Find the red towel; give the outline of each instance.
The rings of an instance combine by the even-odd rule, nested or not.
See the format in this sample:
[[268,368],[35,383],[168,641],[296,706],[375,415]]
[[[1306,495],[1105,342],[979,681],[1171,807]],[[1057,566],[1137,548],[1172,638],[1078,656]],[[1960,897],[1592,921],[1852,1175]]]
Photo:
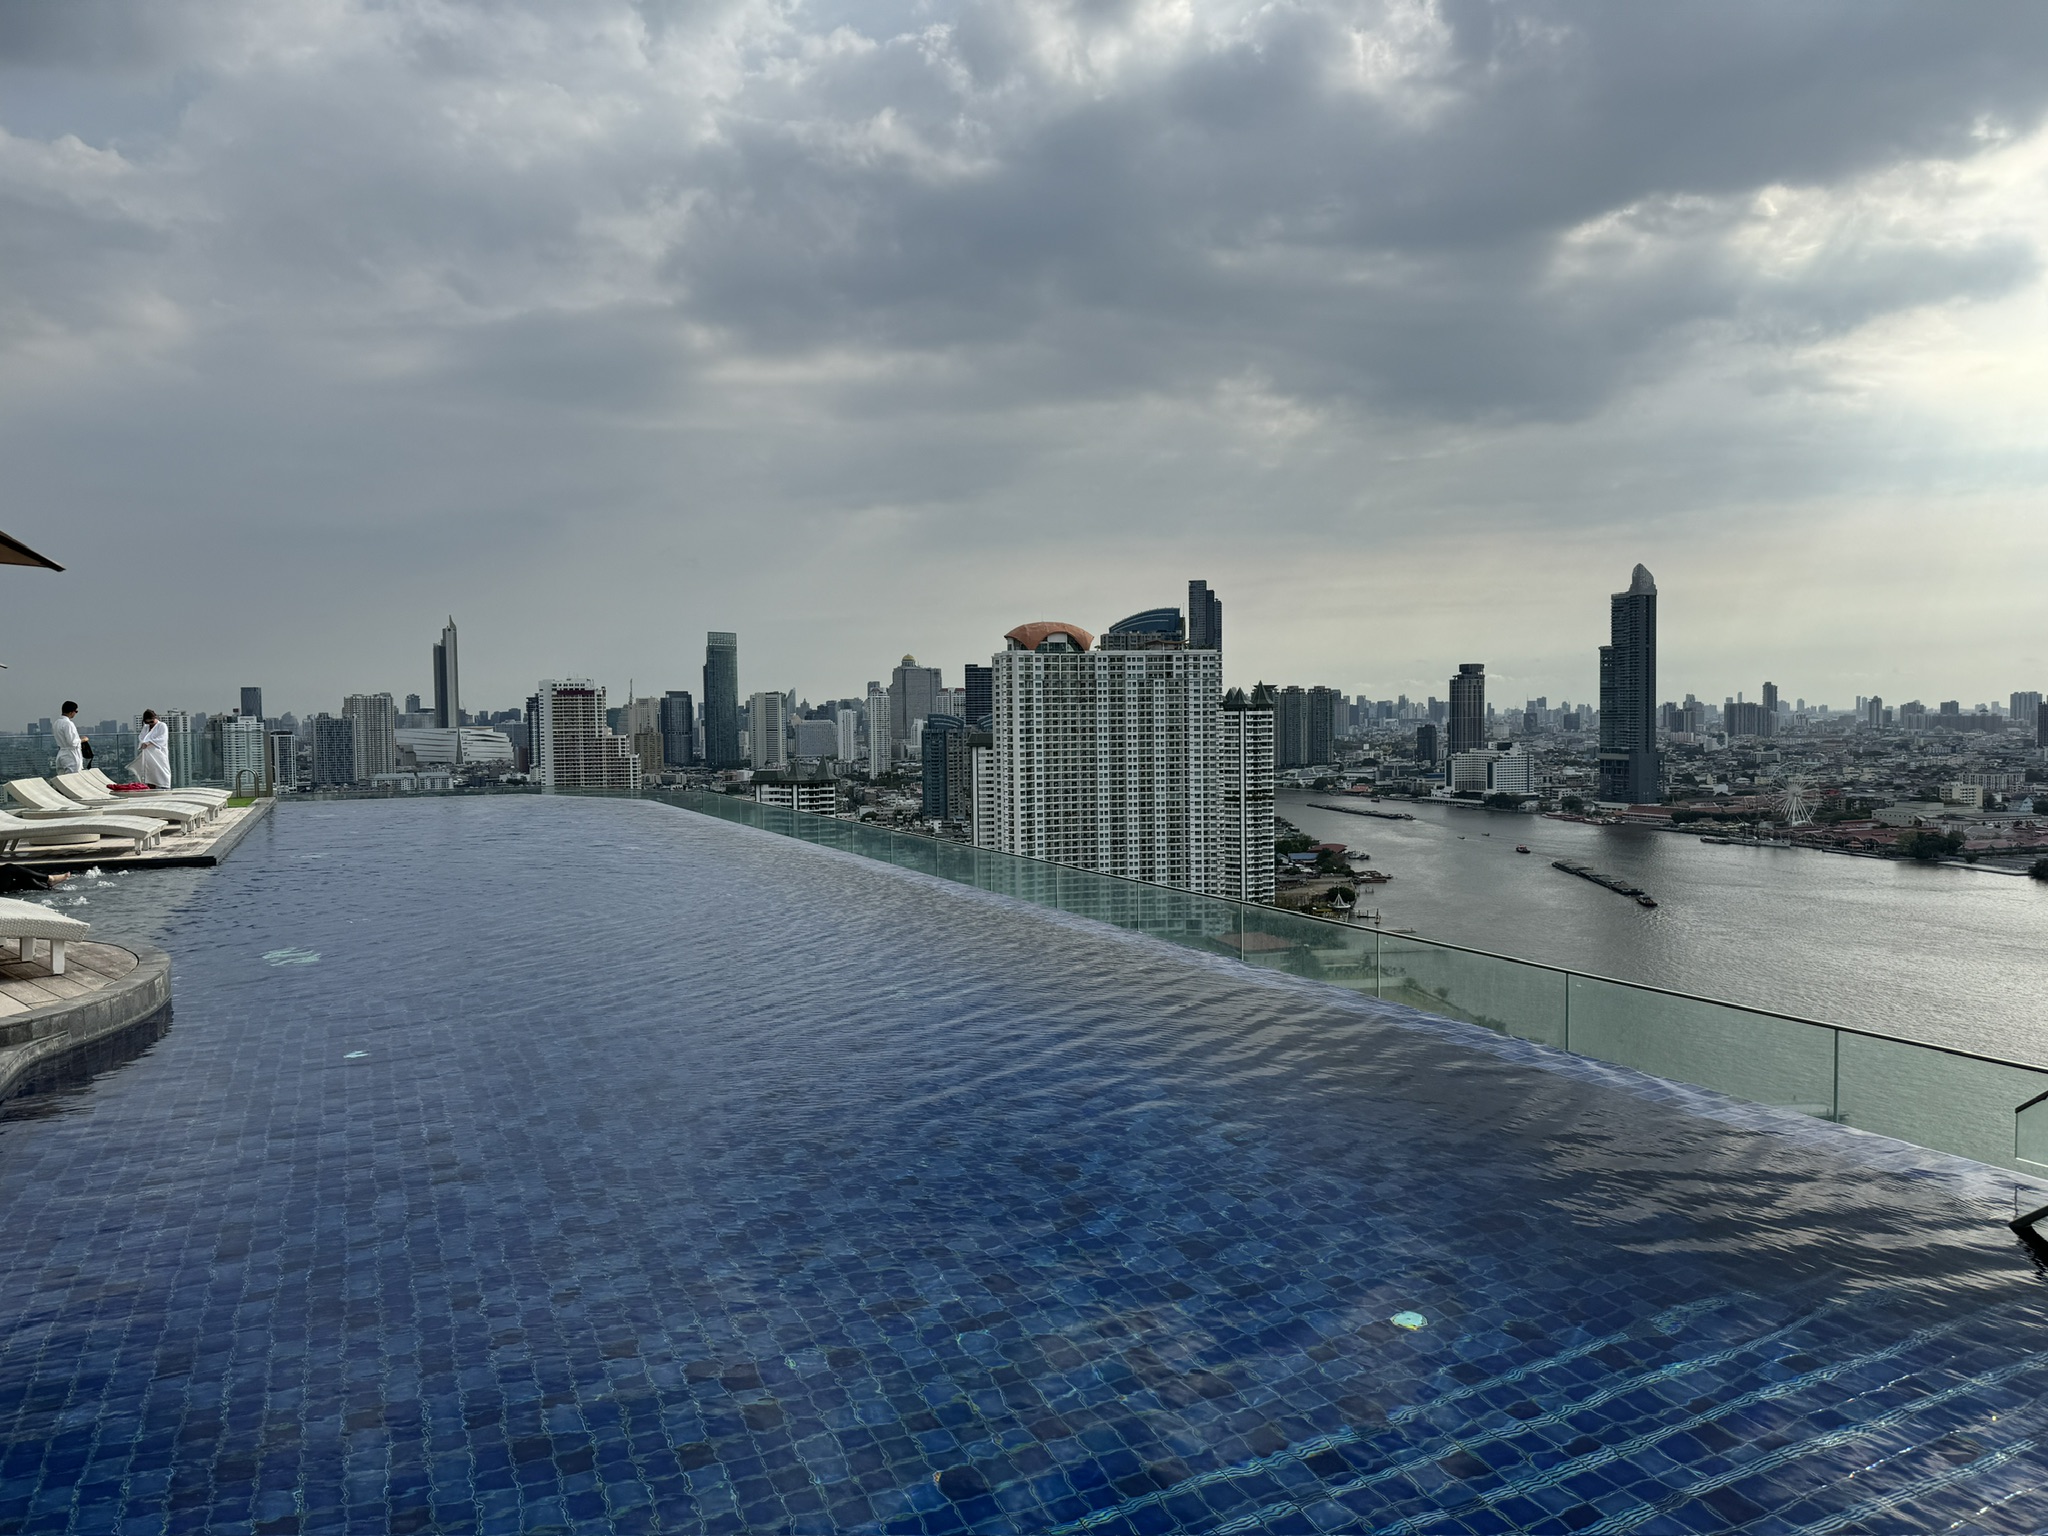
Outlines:
[[123,784],[111,784],[107,787],[114,792],[134,792],[151,790],[153,786],[143,783],[127,783]]

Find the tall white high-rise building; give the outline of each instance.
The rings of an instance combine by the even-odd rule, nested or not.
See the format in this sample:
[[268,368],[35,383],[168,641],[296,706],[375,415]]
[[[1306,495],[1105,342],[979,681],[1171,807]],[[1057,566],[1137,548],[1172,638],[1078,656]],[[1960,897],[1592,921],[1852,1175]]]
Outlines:
[[879,777],[890,769],[893,748],[890,734],[891,706],[889,690],[878,683],[870,682],[867,694],[868,756],[868,771],[871,777]]
[[268,787],[268,761],[265,725],[260,717],[235,716],[225,720],[221,730],[223,780],[234,794],[263,793]]
[[996,782],[994,750],[992,745],[978,744],[970,747],[970,833],[974,847],[994,848],[996,833]]
[[1249,696],[1235,688],[1223,697],[1219,715],[1219,804],[1218,829],[1222,879],[1219,894],[1239,901],[1271,903],[1275,895],[1274,819],[1275,803],[1275,716],[1271,689],[1261,683]]
[[784,694],[777,692],[761,692],[751,695],[748,708],[748,745],[750,766],[760,771],[786,768],[788,761],[785,739],[787,734],[787,708]]
[[641,765],[629,738],[616,735],[608,728],[604,688],[586,680],[541,681],[537,695],[538,739],[532,746],[538,776],[545,787],[638,791],[641,786]]
[[841,708],[836,712],[837,740],[837,758],[844,763],[852,763],[857,760],[858,740],[858,713],[850,708]]
[[195,741],[192,717],[188,711],[172,710],[164,713],[162,718],[167,728],[168,748],[172,787],[190,787],[197,783],[199,776],[197,759],[204,741]]
[[1009,649],[993,658],[994,827],[989,845],[1001,851],[1208,894],[1222,894],[1221,653],[1181,648],[1093,651],[1091,634],[1070,624],[1045,622],[1022,625],[1007,634]]
[[348,695],[343,702],[342,717],[353,722],[354,742],[354,782],[368,781],[373,775],[393,773],[397,768],[396,703],[390,693]]

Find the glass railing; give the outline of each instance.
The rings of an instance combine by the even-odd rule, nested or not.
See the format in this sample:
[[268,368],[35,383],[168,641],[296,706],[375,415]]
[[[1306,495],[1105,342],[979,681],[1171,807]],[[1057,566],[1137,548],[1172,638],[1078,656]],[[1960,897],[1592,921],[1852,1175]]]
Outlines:
[[649,792],[649,797],[720,818],[886,862],[1231,958],[1358,991],[1570,1052],[2024,1172],[2048,1175],[2048,1070],[1586,974],[1409,935],[1160,887],[836,818],[799,813],[732,796],[689,790]]

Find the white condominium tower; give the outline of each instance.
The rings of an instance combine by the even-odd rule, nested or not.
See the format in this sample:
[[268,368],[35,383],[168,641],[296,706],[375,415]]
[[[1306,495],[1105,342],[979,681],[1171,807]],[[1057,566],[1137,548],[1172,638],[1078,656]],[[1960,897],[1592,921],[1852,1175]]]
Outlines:
[[993,825],[982,841],[1000,851],[1208,894],[1223,894],[1225,882],[1222,842],[1221,653],[1180,647],[1098,651],[1089,632],[1063,622],[1023,624],[1007,634],[1008,650],[993,657]]
[[538,741],[532,747],[541,783],[547,787],[638,791],[642,781],[641,764],[629,738],[613,734],[607,725],[605,691],[588,680],[541,681],[537,696]]
[[870,681],[867,688],[866,711],[869,752],[868,771],[870,776],[878,778],[887,772],[891,765],[893,749],[890,733],[890,691],[875,681]]
[[395,772],[397,766],[396,705],[390,693],[347,695],[343,701],[342,717],[353,723],[354,781],[368,781],[376,775]]
[[788,767],[788,755],[786,750],[787,710],[784,695],[777,692],[758,692],[751,696],[748,707],[748,741],[750,766],[757,770],[779,770]]

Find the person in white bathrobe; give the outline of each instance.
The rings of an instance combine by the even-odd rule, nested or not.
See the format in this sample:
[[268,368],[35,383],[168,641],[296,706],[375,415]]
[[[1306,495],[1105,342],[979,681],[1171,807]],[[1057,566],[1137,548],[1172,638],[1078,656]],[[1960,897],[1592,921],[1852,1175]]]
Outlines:
[[139,780],[159,789],[170,787],[170,770],[168,758],[168,731],[153,709],[144,710],[132,771]]
[[79,707],[76,702],[66,700],[53,730],[57,746],[57,772],[61,774],[82,772],[84,768],[83,743],[88,739],[80,735],[75,719]]

